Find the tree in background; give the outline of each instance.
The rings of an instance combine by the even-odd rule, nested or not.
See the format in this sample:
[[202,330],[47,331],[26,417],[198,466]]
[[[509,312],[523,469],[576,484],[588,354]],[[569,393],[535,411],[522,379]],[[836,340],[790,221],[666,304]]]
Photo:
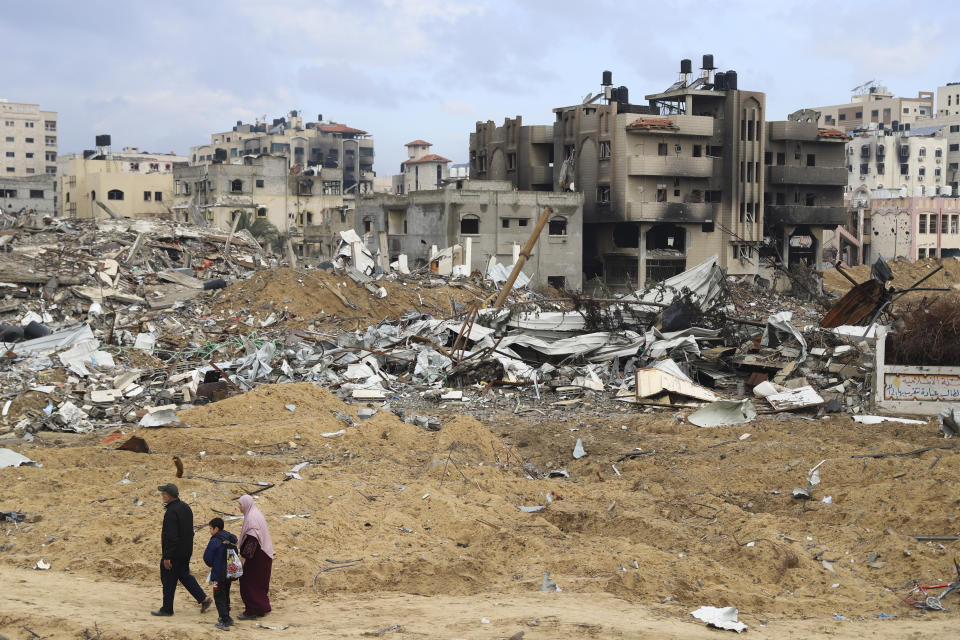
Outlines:
[[276,226],[265,217],[257,217],[250,211],[236,211],[232,213],[239,218],[236,224],[236,230],[239,231],[245,229],[264,247],[278,254],[282,254],[284,250],[284,243],[285,239]]

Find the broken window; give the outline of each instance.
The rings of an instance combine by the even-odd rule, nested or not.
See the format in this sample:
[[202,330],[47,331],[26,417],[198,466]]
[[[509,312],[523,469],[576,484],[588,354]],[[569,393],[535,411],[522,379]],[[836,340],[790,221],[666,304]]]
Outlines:
[[945,234],[949,233],[949,216],[941,214],[940,216],[941,228],[941,234]]
[[596,199],[597,203],[610,203],[610,185],[598,185],[596,189]]
[[33,199],[42,199],[44,196],[44,192],[43,190],[31,189],[30,192],[30,198]]
[[263,188],[264,186],[264,180],[262,179],[256,179],[255,184],[256,188]]
[[611,147],[609,141],[600,141],[599,146],[599,159],[609,159],[611,156]]
[[918,251],[918,259],[922,259],[926,258],[926,251],[928,251],[924,248],[919,248]]
[[613,229],[613,241],[615,246],[619,248],[639,248],[639,224],[635,223],[624,222],[616,224]]
[[242,181],[238,179],[231,181],[231,192],[237,193],[242,192]]
[[769,151],[766,151],[764,155],[764,161],[765,165],[772,165],[773,153]]
[[811,206],[811,207],[816,205],[816,195],[813,193],[808,193],[807,192],[805,202],[806,200],[806,206]]
[[920,214],[918,217],[918,234],[925,234],[927,231],[927,214]]
[[529,223],[529,219],[527,218],[518,218],[517,220],[519,228],[520,227],[527,227]]
[[807,154],[806,161],[806,166],[811,167],[817,166],[816,165],[816,163],[815,154]]
[[517,158],[516,153],[512,152],[507,154],[507,170],[515,170],[517,167]]
[[776,156],[776,164],[779,166],[784,166],[785,164],[785,152],[778,152]]
[[950,216],[950,234],[956,234],[960,233],[960,216],[955,214]]
[[152,192],[150,191],[144,191],[143,194],[143,198],[145,202],[148,202],[152,200]]
[[508,223],[510,222],[509,218],[504,218],[501,220],[501,224],[502,228],[509,228],[510,224]]
[[658,155],[661,156],[666,156],[668,152],[667,149],[667,144],[665,143],[659,143],[658,146]]
[[565,276],[548,276],[547,279],[548,286],[549,286],[555,289],[561,290],[565,289]]
[[659,187],[656,192],[656,202],[666,202],[666,187]]
[[163,201],[162,200],[162,192],[158,191],[157,191],[155,192],[154,193],[154,201],[159,202]]
[[567,221],[565,217],[553,217],[549,222],[549,230],[548,232],[550,236],[565,236],[567,233]]
[[460,222],[460,233],[467,235],[476,235],[480,233],[480,219],[476,216],[464,216]]
[[257,209],[256,214],[258,218],[266,218],[267,216],[267,209],[262,207]]
[[108,200],[115,200],[120,201],[124,200],[124,193],[122,190],[115,189],[108,191]]
[[879,175],[883,175],[885,171],[885,167],[884,163],[877,163],[876,168],[876,173]]
[[654,226],[645,233],[645,243],[648,253],[652,251],[665,251],[669,253],[682,254],[685,250],[685,245],[686,233],[684,228],[675,225],[667,224],[659,224]]
[[702,155],[702,146],[700,145],[693,145],[693,157],[701,157]]
[[783,192],[777,192],[775,198],[775,204],[778,205],[785,205],[785,195],[787,195]]

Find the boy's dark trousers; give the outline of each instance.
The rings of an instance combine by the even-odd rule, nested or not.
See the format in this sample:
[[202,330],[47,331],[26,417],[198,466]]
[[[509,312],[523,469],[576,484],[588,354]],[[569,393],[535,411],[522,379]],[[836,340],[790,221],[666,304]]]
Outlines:
[[232,620],[230,616],[230,586],[232,581],[228,580],[215,582],[213,589],[213,597],[221,623],[222,622],[228,622]]

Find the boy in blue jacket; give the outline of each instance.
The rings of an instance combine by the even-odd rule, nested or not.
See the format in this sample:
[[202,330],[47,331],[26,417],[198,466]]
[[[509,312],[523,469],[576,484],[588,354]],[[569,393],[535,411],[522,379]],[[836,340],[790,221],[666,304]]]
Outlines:
[[216,517],[209,522],[211,537],[203,556],[204,563],[211,568],[210,580],[213,584],[214,600],[219,616],[216,627],[227,631],[234,621],[230,614],[229,594],[231,581],[227,579],[227,548],[236,548],[237,540],[236,536],[224,530],[224,522],[222,518]]

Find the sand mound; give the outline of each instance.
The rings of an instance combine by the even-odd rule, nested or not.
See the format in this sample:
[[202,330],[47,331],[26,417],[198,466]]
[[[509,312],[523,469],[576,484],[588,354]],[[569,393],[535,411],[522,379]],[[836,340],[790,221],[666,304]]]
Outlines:
[[[367,325],[401,317],[409,310],[445,317],[452,313],[451,301],[467,304],[484,296],[483,292],[473,285],[457,286],[450,284],[433,287],[427,282],[422,283],[382,280],[375,283],[388,291],[387,298],[378,298],[346,276],[323,270],[298,271],[288,268],[277,268],[260,272],[223,290],[213,301],[215,312],[229,318],[242,320],[252,315],[257,323],[266,320],[272,313],[277,319],[287,314],[289,326],[302,327],[316,322],[320,324],[344,319],[361,320]],[[344,304],[340,296],[353,305]]]
[[[960,477],[957,450],[938,450],[913,458],[852,458],[869,451],[902,451],[943,444],[929,425],[856,425],[844,417],[814,422],[767,417],[739,428],[698,429],[663,413],[558,422],[507,417],[495,423],[495,432],[470,417],[457,416],[436,432],[423,430],[382,409],[367,421],[328,391],[306,383],[268,387],[179,414],[191,428],[139,429],[153,453],[137,454],[100,446],[93,437],[42,434],[34,444],[18,447],[44,467],[0,470],[3,508],[20,508],[40,518],[8,530],[0,562],[28,568],[43,557],[57,571],[86,572],[144,584],[155,583],[161,513],[156,485],[176,480],[200,524],[216,514],[237,514],[236,497],[251,491],[267,517],[277,549],[274,577],[275,602],[344,593],[396,592],[426,595],[535,593],[546,570],[567,593],[609,593],[633,602],[659,602],[669,596],[681,615],[700,604],[736,604],[748,616],[866,616],[901,611],[902,586],[915,578],[933,583],[950,578],[951,560],[942,548],[907,535],[955,533],[952,510]],[[791,489],[804,483],[806,470],[824,458],[822,482],[807,505],[790,497]],[[530,469],[567,471],[571,478],[532,478]],[[570,453],[579,437],[590,455],[574,461]],[[174,479],[173,455],[184,461],[185,477]],[[286,476],[293,466],[307,462],[295,479]],[[352,427],[333,413],[354,415]],[[196,545],[198,554],[206,538],[201,530]],[[943,457],[932,473],[928,469],[938,454]],[[517,507],[543,507],[529,514]]]
[[[942,287],[951,289],[950,295],[960,294],[958,287],[960,280],[960,260],[953,258],[919,260],[915,262],[901,258],[887,262],[894,274],[894,279],[891,284],[898,289],[906,289],[942,265],[943,269],[924,282],[920,287]],[[852,287],[851,283],[835,269],[826,269],[824,273],[824,286],[829,290],[844,293]],[[844,269],[858,282],[864,282],[870,278],[870,264]],[[903,297],[907,300],[942,295],[942,293],[925,291],[913,293]]]

